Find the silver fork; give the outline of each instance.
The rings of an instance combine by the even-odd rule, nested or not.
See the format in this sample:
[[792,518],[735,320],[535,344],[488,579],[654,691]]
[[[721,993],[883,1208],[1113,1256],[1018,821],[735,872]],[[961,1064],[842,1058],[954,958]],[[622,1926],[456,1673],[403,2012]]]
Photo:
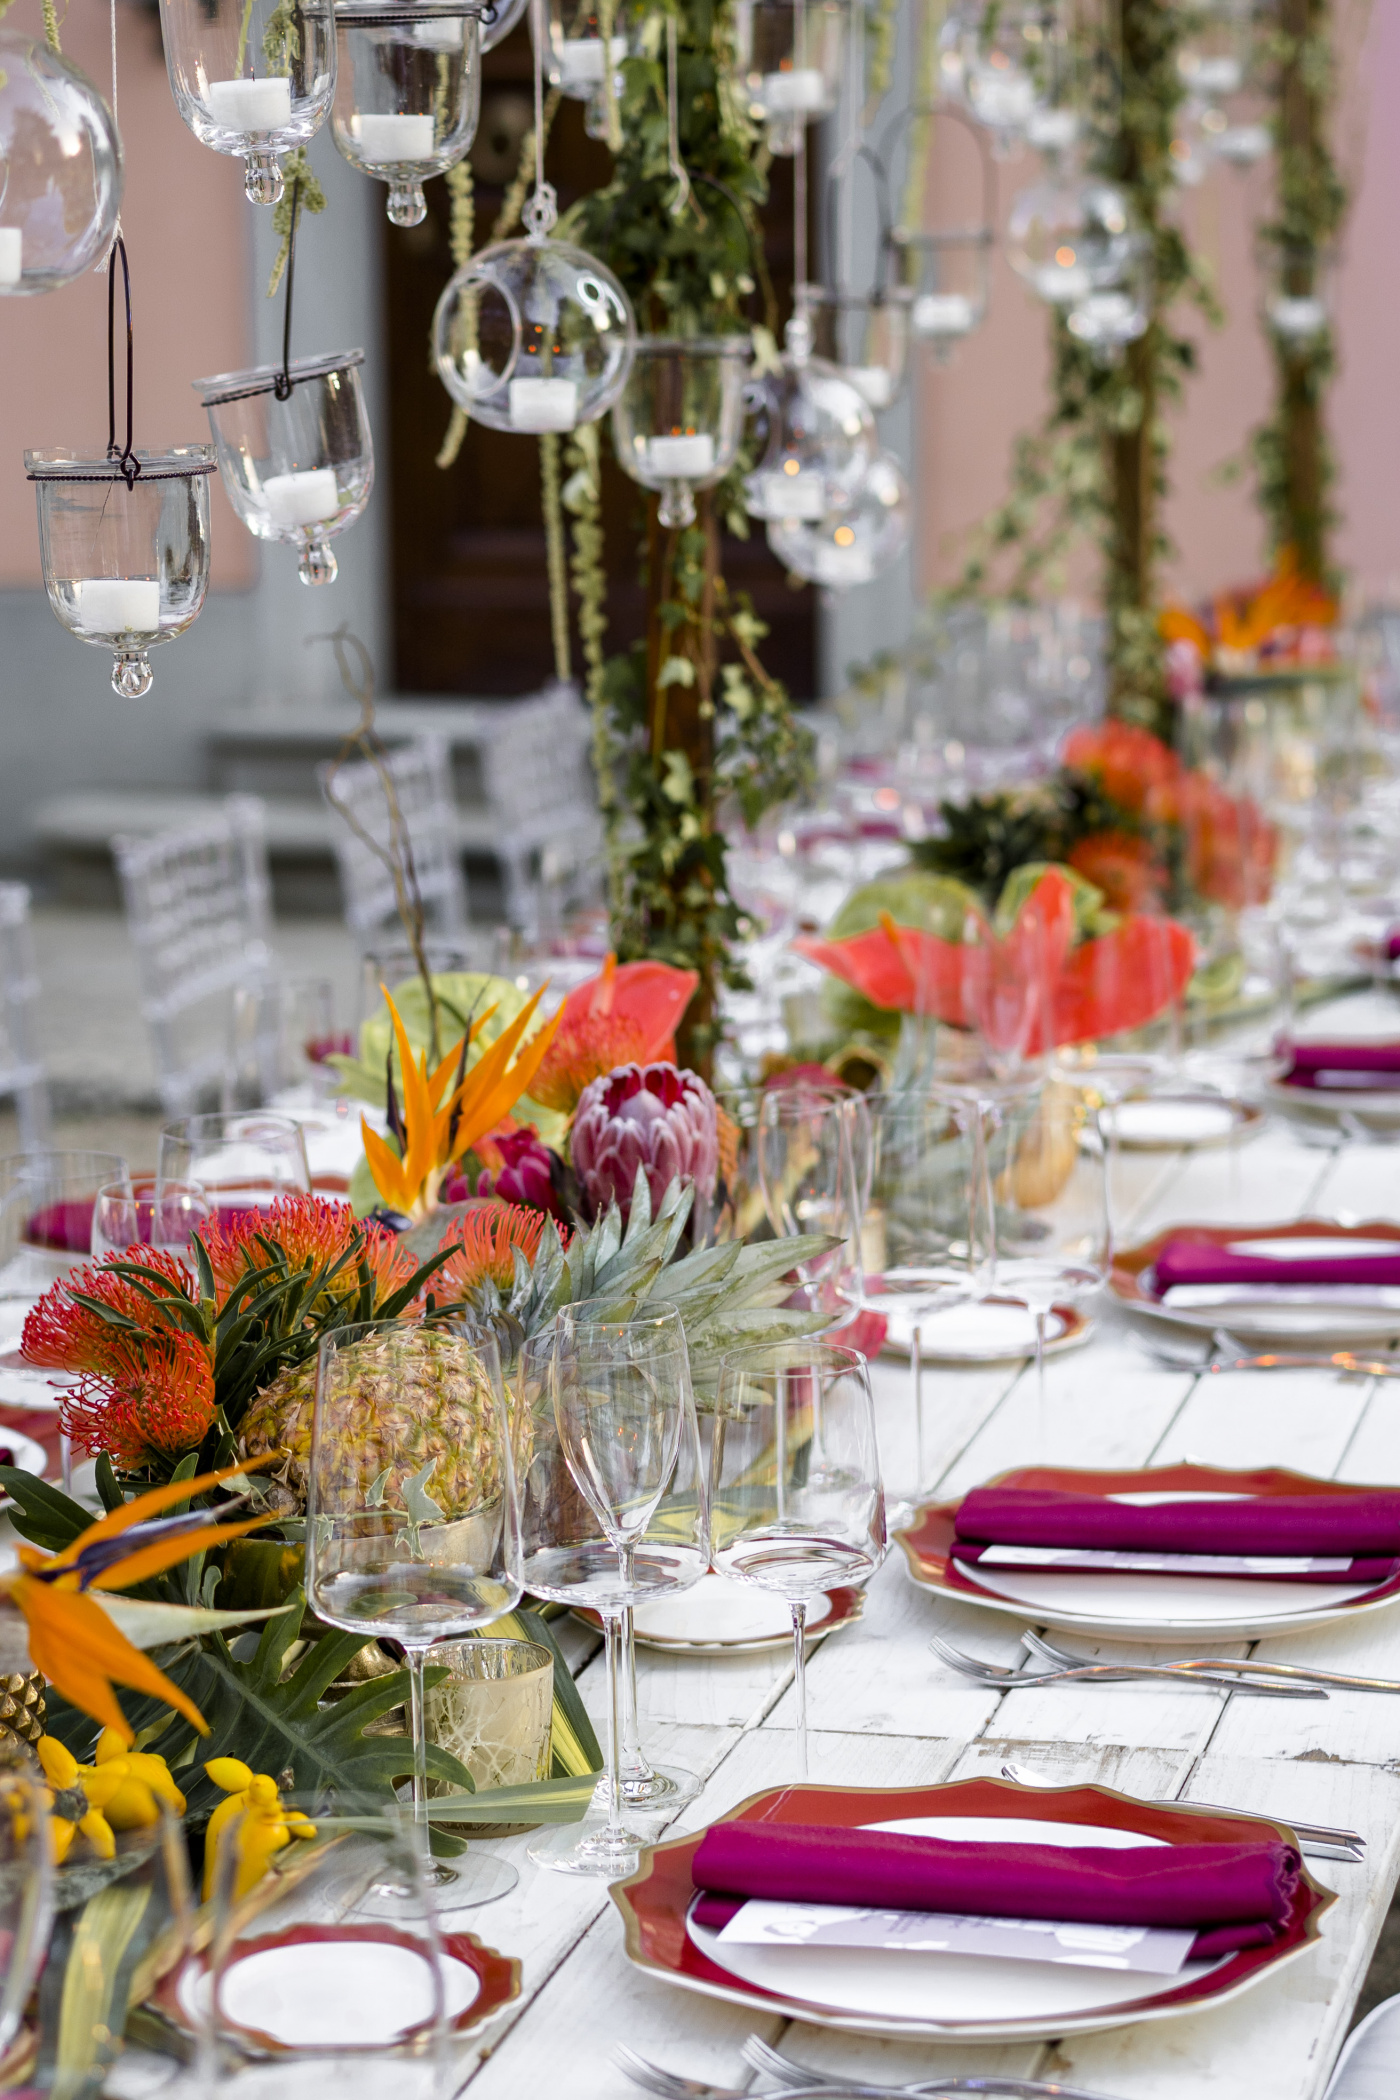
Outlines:
[[[912,2086],[872,2084],[801,2071],[801,2082],[794,2086],[792,2078],[798,2067],[792,2066],[780,2074],[770,2066],[770,2075],[782,2077],[785,2100],[800,2091],[818,2100],[836,2090],[857,2100],[890,2100],[890,2096],[902,2094],[926,2096],[969,2094],[1004,2095],[1023,2100],[1114,2100],[1114,2096],[1053,2084],[983,2077],[937,2079]],[[613,2051],[613,2062],[632,2083],[664,2100],[756,2100],[748,2089],[721,2087],[665,2071],[625,2045],[618,2045]]]
[[[1027,2100],[1040,2100],[1040,2096],[1058,2096],[1058,2100],[1113,2100],[1113,2096],[1090,2092],[1056,2082],[1028,2081],[1009,2077],[991,2076],[937,2080],[903,2086],[878,2086],[871,2089],[889,2094],[931,2095],[959,2093],[983,2093],[999,2096],[1027,2096]],[[751,2067],[780,2081],[787,2091],[817,2088],[845,2088],[847,2082],[836,2076],[812,2070],[793,2061],[755,2035],[749,2035],[740,2052]]]
[[[1358,1863],[1363,1862],[1366,1840],[1362,1835],[1352,1830],[1295,1822],[1284,1815],[1273,1819],[1285,1823],[1298,1839],[1300,1850],[1308,1856]],[[1037,1772],[1022,1764],[1009,1760],[1000,1765],[1001,1775],[1015,1783],[1034,1788],[1052,1789],[1064,1783],[1054,1776]],[[1237,1815],[1250,1813],[1240,1808],[1192,1800],[1175,1805],[1206,1809],[1219,1813]]]
[[[1199,1675],[1204,1672],[1235,1671],[1302,1683],[1373,1692],[1400,1693],[1400,1681],[1366,1677],[1271,1661],[1237,1660],[1222,1658],[1201,1657],[1178,1660],[1166,1666],[1180,1675]],[[1028,1630],[1023,1636],[1024,1646],[1057,1666],[1077,1665],[1086,1660],[1057,1648],[1043,1637]]]
[[1003,1689],[1030,1688],[1069,1682],[1092,1682],[1165,1681],[1180,1686],[1187,1683],[1211,1688],[1286,1699],[1327,1698],[1322,1687],[1265,1680],[1243,1682],[1237,1677],[1194,1672],[1188,1676],[1168,1666],[1141,1664],[1078,1664],[1036,1672],[1021,1671],[969,1656],[935,1635],[930,1642],[932,1650],[951,1667],[985,1686]]

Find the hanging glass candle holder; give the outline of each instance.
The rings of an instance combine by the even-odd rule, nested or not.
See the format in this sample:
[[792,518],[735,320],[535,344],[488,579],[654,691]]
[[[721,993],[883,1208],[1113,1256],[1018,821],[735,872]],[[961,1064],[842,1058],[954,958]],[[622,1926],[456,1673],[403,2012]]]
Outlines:
[[[939,358],[946,358],[954,345],[982,324],[990,297],[991,257],[995,245],[996,173],[986,132],[958,108],[916,104],[900,114],[887,135],[882,151],[892,154],[900,130],[910,122],[936,116],[940,129],[951,123],[953,136],[964,140],[963,165],[952,170],[962,189],[981,198],[976,219],[916,229],[895,226],[887,235],[888,276],[909,293],[909,326],[913,339],[931,344]],[[966,148],[975,156],[969,166]]]
[[1125,196],[1115,186],[1095,178],[1039,183],[1016,197],[1007,227],[1007,259],[1041,299],[1052,305],[1066,306],[1082,301],[1092,293],[1119,284],[1132,264],[1135,248]]
[[1042,4],[1023,5],[994,3],[967,9],[957,14],[958,72],[961,97],[974,119],[987,130],[998,159],[1014,154],[1025,137],[1039,106],[1054,90],[1062,39],[1055,9]]
[[1202,102],[1219,105],[1241,90],[1252,66],[1254,53],[1254,0],[1209,0],[1191,10],[1187,32],[1177,49],[1177,72],[1189,95]]
[[209,477],[215,468],[213,450],[193,445],[159,453],[132,451],[125,459],[85,458],[64,450],[25,451],[26,472],[36,489],[43,575],[50,603],[61,624],[82,641],[113,651],[112,688],[124,698],[140,698],[152,685],[148,649],[183,632],[199,614],[207,588],[209,556]]
[[208,415],[223,486],[238,516],[255,538],[282,542],[299,548],[299,578],[308,586],[335,581],[338,563],[329,542],[362,515],[374,483],[372,441],[359,378],[364,352],[359,349],[195,381]]
[[531,0],[501,0],[501,4],[494,7],[492,20],[483,19],[480,28],[480,50],[483,55],[494,49],[507,38],[524,18]]
[[432,338],[437,370],[449,394],[474,419],[497,429],[525,433],[564,432],[600,418],[618,399],[632,365],[637,333],[631,306],[615,275],[593,256],[571,244],[533,235],[484,248],[448,282],[435,310]]
[[332,102],[335,83],[335,47],[330,0],[160,0],[161,25],[170,83],[179,113],[198,140],[215,150],[245,158],[245,192],[252,203],[274,204],[284,188],[277,156],[308,141],[321,125]]
[[807,355],[805,325],[799,316],[788,328],[788,352],[779,371],[763,383],[759,409],[767,424],[767,442],[758,467],[744,479],[745,505],[751,515],[766,519],[795,519],[815,522],[852,503],[879,448],[874,421],[863,395],[836,367]]
[[123,187],[122,148],[108,108],[95,87],[78,68],[51,50],[44,40],[0,30],[0,294],[17,295],[46,292],[68,284],[88,270],[108,251],[116,228]]
[[881,452],[869,466],[859,492],[849,506],[817,520],[790,518],[770,520],[766,532],[771,549],[791,572],[834,590],[870,582],[893,563],[908,542],[913,511],[908,486],[896,457]]
[[567,97],[586,102],[585,129],[589,136],[601,139],[608,137],[608,82],[610,70],[614,97],[622,93],[621,63],[637,46],[637,18],[628,0],[616,0],[611,9],[600,0],[579,6],[571,0],[549,0],[545,49],[539,55],[548,83]]
[[736,457],[744,423],[744,383],[752,353],[749,336],[669,338],[643,336],[637,340],[634,362],[612,412],[613,448],[623,470],[641,486],[660,492],[659,520],[667,529],[686,526],[695,520],[694,490],[713,485],[726,473]]
[[902,392],[907,370],[913,292],[897,284],[867,293],[844,293],[809,284],[798,288],[797,299],[810,324],[814,354],[834,367],[859,391],[870,409],[877,412],[890,407]]
[[846,13],[842,0],[738,0],[735,15],[735,59],[753,120],[766,124],[768,146],[775,155],[792,156],[804,126],[834,111],[839,99]]
[[337,150],[354,166],[390,185],[386,213],[393,224],[406,227],[419,224],[426,215],[423,181],[445,172],[468,153],[477,129],[480,98],[479,6],[417,0],[411,9],[387,7],[378,0],[336,0],[337,61],[332,130]]
[[1070,333],[1093,352],[1095,361],[1106,365],[1118,362],[1127,344],[1142,337],[1150,322],[1154,277],[1149,246],[1144,239],[1135,244],[1135,255],[1119,284],[1090,292],[1069,308],[1065,323]]
[[1331,266],[1331,255],[1307,244],[1269,243],[1262,257],[1264,281],[1263,311],[1269,328],[1285,347],[1305,348],[1323,338],[1330,324],[1328,289]]

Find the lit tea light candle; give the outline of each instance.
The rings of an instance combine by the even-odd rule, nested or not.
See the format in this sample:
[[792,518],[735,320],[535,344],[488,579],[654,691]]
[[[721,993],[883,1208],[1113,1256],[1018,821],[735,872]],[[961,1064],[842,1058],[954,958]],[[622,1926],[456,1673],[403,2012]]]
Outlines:
[[513,429],[532,433],[570,430],[575,426],[578,404],[578,384],[575,380],[553,377],[522,377],[509,381],[509,413]]
[[285,127],[291,122],[291,83],[288,77],[277,76],[263,79],[243,78],[208,82],[205,99],[210,115],[216,123],[233,132],[252,135]]
[[877,365],[845,368],[845,376],[857,389],[871,408],[878,410],[888,406],[893,397],[894,385],[892,376],[885,367]]
[[764,477],[763,486],[766,514],[772,517],[814,521],[823,517],[829,508],[822,479],[817,473],[803,473],[796,461],[787,461],[781,470]]
[[825,80],[820,70],[813,68],[798,68],[768,74],[763,77],[761,100],[765,109],[772,113],[791,113],[822,111],[827,99]]
[[435,152],[434,120],[431,114],[375,114],[365,113],[353,121],[365,159],[373,163],[416,162],[431,158]]
[[79,628],[84,633],[103,637],[132,634],[155,636],[159,630],[160,587],[158,580],[135,578],[96,578],[76,581],[73,586]]
[[702,478],[714,471],[714,440],[708,433],[667,434],[650,437],[646,447],[648,468],[654,475],[682,479]]
[[22,229],[15,227],[0,227],[0,288],[9,288],[19,284],[22,276]]
[[271,522],[283,528],[304,528],[335,518],[339,507],[334,469],[320,469],[297,471],[270,477],[262,483],[262,501]]
[[1089,271],[1082,265],[1072,261],[1066,263],[1052,262],[1042,266],[1035,272],[1031,282],[1040,297],[1050,303],[1065,304],[1082,300],[1093,290]]
[[[564,88],[594,88],[602,85],[604,77],[604,41],[600,38],[566,39],[557,46],[559,84]],[[610,39],[612,61],[615,67],[626,55],[626,37],[615,36]]]
[[971,300],[959,293],[925,293],[916,298],[911,315],[913,331],[921,337],[955,336],[970,332],[976,320]]

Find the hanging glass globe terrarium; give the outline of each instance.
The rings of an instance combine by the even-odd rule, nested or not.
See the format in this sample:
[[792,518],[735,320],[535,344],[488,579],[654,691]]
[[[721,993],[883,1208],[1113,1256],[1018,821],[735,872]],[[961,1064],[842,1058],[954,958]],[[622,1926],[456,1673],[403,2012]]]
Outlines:
[[870,582],[895,560],[908,542],[912,511],[910,492],[898,461],[889,453],[880,453],[871,464],[852,504],[815,521],[792,518],[770,520],[766,531],[770,548],[793,574],[835,590]]
[[50,603],[61,624],[82,641],[113,651],[112,688],[124,698],[140,698],[152,685],[148,649],[183,632],[200,612],[207,586],[209,558],[209,478],[215,457],[208,446],[190,446],[157,453],[133,450],[119,457],[85,458],[63,450],[24,453],[26,472],[36,488],[43,576]]
[[579,6],[568,0],[549,0],[544,50],[538,55],[549,84],[571,99],[586,102],[585,129],[589,136],[600,139],[608,137],[608,93],[610,84],[614,98],[621,93],[620,64],[635,47],[637,24],[629,0],[615,0],[611,9],[598,0]]
[[308,586],[335,581],[338,561],[329,542],[362,515],[374,482],[373,446],[359,377],[364,353],[359,349],[195,381],[208,415],[223,486],[237,514],[254,537],[298,547],[300,580]]
[[423,181],[445,172],[468,153],[476,133],[480,98],[479,6],[416,0],[411,9],[387,7],[379,0],[339,0],[335,8],[337,57],[332,127],[336,148],[350,164],[390,185],[386,213],[394,225],[418,225],[426,215]]
[[120,142],[108,107],[87,77],[43,41],[12,31],[0,31],[0,294],[17,295],[45,292],[67,285],[98,262],[111,246],[122,196],[123,168]]
[[735,15],[735,57],[752,119],[766,124],[768,146],[775,155],[790,156],[796,151],[798,136],[808,123],[831,113],[839,100],[846,11],[840,0],[738,0]]
[[744,481],[745,507],[756,518],[818,520],[851,504],[879,447],[872,413],[863,395],[837,368],[808,354],[810,334],[800,314],[787,327],[788,348],[778,372],[766,378],[756,396],[759,413],[768,428],[761,462]]
[[714,485],[725,474],[736,458],[744,424],[744,383],[753,349],[747,335],[685,338],[639,337],[632,367],[612,413],[613,447],[621,468],[641,486],[660,492],[659,521],[667,529],[686,526],[695,520],[694,490]]
[[180,115],[199,141],[217,151],[245,158],[245,190],[250,202],[276,204],[284,188],[277,156],[308,141],[321,125],[331,104],[335,82],[335,45],[329,0],[160,0],[161,27],[172,91]]
[[1122,281],[1134,260],[1135,244],[1124,194],[1112,184],[1093,177],[1036,184],[1015,198],[1007,229],[1007,259],[1041,299],[1052,305],[1068,306]]

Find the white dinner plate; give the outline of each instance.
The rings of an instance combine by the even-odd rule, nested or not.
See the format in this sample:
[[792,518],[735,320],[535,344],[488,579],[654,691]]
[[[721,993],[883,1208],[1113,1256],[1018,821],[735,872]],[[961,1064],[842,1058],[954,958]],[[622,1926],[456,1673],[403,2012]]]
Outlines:
[[[0,1449],[8,1449],[11,1455],[9,1462],[19,1470],[42,1479],[48,1464],[48,1455],[41,1444],[31,1438],[0,1424]],[[10,1498],[0,1496],[0,1508],[9,1506]]]
[[1271,1104],[1283,1112],[1303,1120],[1338,1125],[1344,1117],[1354,1118],[1368,1128],[1387,1131],[1400,1127],[1400,1083],[1391,1088],[1321,1089],[1292,1086],[1280,1081],[1269,1081],[1266,1091]]
[[1248,1104],[1207,1094],[1182,1096],[1150,1096],[1126,1100],[1101,1112],[1101,1123],[1110,1128],[1120,1149],[1148,1151],[1215,1147],[1257,1132],[1264,1120],[1262,1111]]
[[[913,1329],[918,1326],[923,1361],[958,1363],[1002,1362],[1035,1355],[1035,1322],[1026,1305],[1006,1299],[959,1303],[937,1310],[920,1310],[917,1302],[890,1292],[869,1300],[870,1309],[878,1310],[888,1323],[883,1349],[908,1358],[912,1353]],[[1087,1343],[1093,1331],[1094,1321],[1071,1307],[1055,1307],[1046,1319],[1046,1354],[1060,1353]]]
[[[638,1644],[665,1652],[718,1655],[792,1652],[792,1629],[789,1608],[780,1596],[710,1573],[685,1591],[663,1595],[635,1608],[634,1631]],[[806,1625],[807,1641],[817,1640],[862,1616],[865,1595],[860,1588],[846,1587],[821,1595],[809,1603]],[[595,1630],[602,1624],[596,1614],[575,1611],[572,1615]]]

